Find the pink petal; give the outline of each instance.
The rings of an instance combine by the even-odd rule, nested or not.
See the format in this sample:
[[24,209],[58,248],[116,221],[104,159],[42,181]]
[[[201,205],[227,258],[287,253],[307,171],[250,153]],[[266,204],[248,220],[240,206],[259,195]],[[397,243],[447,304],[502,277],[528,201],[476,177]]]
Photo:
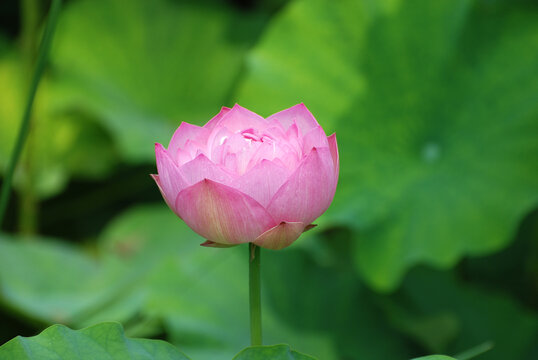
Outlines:
[[228,153],[224,158],[223,163],[224,166],[231,171],[235,173],[239,172],[238,171],[238,164],[237,155],[232,153]]
[[175,159],[179,148],[183,148],[188,140],[202,144],[206,142],[208,137],[210,133],[210,130],[205,128],[194,125],[184,122],[183,121],[173,135],[167,149],[171,157]]
[[258,246],[269,249],[278,250],[286,247],[290,245],[301,235],[305,227],[304,223],[298,222],[281,222],[280,224],[266,231],[257,238],[254,242]]
[[222,127],[218,127],[212,131],[207,142],[207,150],[208,156],[210,156],[213,162],[217,163],[221,163],[224,155],[225,157],[227,150],[227,140],[231,137],[235,135],[227,129]]
[[280,157],[288,153],[280,146],[276,146],[271,142],[256,142],[249,148],[244,152],[246,156],[245,160],[244,172],[248,171],[258,164],[263,160],[272,160],[276,157]]
[[197,156],[197,154],[205,148],[205,146],[187,139],[185,144],[182,148],[178,149],[176,155],[175,159],[178,166],[179,167],[192,160]]
[[327,138],[329,145],[329,147],[333,161],[334,169],[334,186],[336,190],[336,188],[339,176],[339,155],[336,134],[334,133]]
[[269,160],[263,160],[246,173],[233,182],[233,187],[248,195],[257,201],[263,206],[266,207],[276,192],[288,178],[292,174],[287,168],[280,166]]
[[231,110],[222,117],[218,124],[219,127],[225,127],[232,132],[236,132],[251,128],[261,130],[267,127],[267,122],[264,118],[257,114],[237,104],[235,104]]
[[174,211],[173,209],[174,203],[169,203],[169,202],[165,194],[160,182],[159,175],[155,174],[150,174],[150,175],[157,185],[162,196],[165,201],[170,208],[171,209]]
[[293,144],[301,149],[302,149],[302,136],[301,136],[297,125],[294,120],[292,125],[287,129],[285,136],[287,142]]
[[233,188],[206,179],[185,189],[178,194],[175,205],[181,218],[197,233],[210,241],[221,244],[236,244],[254,241],[258,236],[268,229],[276,225],[276,222],[260,204],[250,197]]
[[203,126],[203,127],[210,130],[213,130],[217,125],[225,114],[227,114],[231,109],[227,107],[222,107],[219,113],[215,116],[207,123]]
[[329,146],[327,137],[321,126],[317,126],[309,131],[303,138],[303,146],[302,150],[304,154],[308,154],[312,148],[316,148],[327,147]]
[[306,156],[295,171],[276,193],[267,208],[269,212],[277,221],[300,222],[309,224],[323,213],[329,206],[334,195],[334,170],[332,157],[328,148],[314,148],[307,157]]
[[231,247],[236,245],[228,245],[216,243],[212,241],[208,240],[203,243],[202,243],[199,245],[205,247],[222,248],[226,248]]
[[157,143],[155,146],[156,160],[158,172],[158,177],[155,179],[167,203],[171,208],[174,211],[175,200],[180,191],[187,187],[189,185],[185,179],[181,174],[178,167],[170,157],[167,152],[161,144]]
[[205,179],[207,179],[227,185],[230,185],[233,181],[235,177],[231,173],[220,166],[214,163],[203,154],[200,154],[190,161],[181,166],[178,170],[189,185],[195,184]]
[[274,119],[278,120],[282,125],[284,129],[288,129],[295,122],[297,125],[301,134],[305,135],[313,128],[319,125],[313,116],[303,103],[301,103],[292,107],[274,114],[266,119],[270,121]]
[[287,129],[284,129],[279,121],[275,119],[271,120],[266,119],[267,125],[266,129],[264,129],[264,133],[269,135],[273,137],[274,138],[285,138]]

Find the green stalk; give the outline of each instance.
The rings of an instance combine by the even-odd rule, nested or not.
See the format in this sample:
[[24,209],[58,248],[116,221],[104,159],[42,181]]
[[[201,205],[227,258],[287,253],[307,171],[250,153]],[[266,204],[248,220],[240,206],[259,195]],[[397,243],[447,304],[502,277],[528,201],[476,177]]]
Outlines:
[[39,82],[42,76],[45,67],[48,54],[56,26],[59,12],[61,7],[61,0],[53,0],[49,14],[49,17],[40,46],[34,73],[32,79],[29,90],[25,109],[16,142],[5,174],[4,181],[0,195],[0,226],[2,225],[9,200],[11,187],[14,173],[17,164],[20,158],[30,127],[30,119],[32,107]]
[[[18,223],[19,231],[25,235],[31,235],[37,232],[38,202],[35,191],[35,152],[34,148],[36,135],[35,134],[36,128],[31,125],[25,144],[26,151],[24,151],[18,164],[21,176],[21,186],[18,193],[19,199],[19,210]],[[32,72],[37,55],[38,35],[40,7],[40,0],[22,0],[21,5],[21,19],[22,29],[21,33],[22,47],[22,61],[24,65],[25,81],[26,86],[24,92],[28,92],[32,78]],[[34,124],[33,116],[30,116],[29,123]]]
[[[25,70],[31,71],[34,60],[35,60],[37,47],[37,36],[39,21],[40,5],[39,0],[21,0],[21,21],[22,27],[21,31],[23,59],[25,63]],[[26,81],[27,80],[29,85],[31,78],[29,72]]]
[[261,310],[261,298],[260,275],[260,247],[255,245],[256,244],[249,243],[249,293],[250,315],[250,322],[251,346],[262,345],[262,333]]

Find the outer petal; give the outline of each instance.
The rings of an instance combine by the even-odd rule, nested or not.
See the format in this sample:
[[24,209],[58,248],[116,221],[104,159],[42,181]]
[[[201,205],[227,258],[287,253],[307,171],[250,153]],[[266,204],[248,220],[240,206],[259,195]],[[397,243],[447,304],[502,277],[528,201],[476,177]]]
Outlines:
[[333,161],[334,169],[334,184],[335,190],[338,181],[339,173],[339,155],[336,137],[335,133],[334,133],[327,138],[329,145],[329,150],[330,150]]
[[288,129],[295,121],[298,127],[300,132],[304,135],[308,133],[311,129],[319,125],[313,116],[303,103],[300,103],[288,109],[279,112],[274,114],[266,119],[270,121],[275,119],[279,121],[282,125],[284,129]]
[[236,244],[254,241],[258,236],[268,229],[276,225],[276,222],[260,204],[250,197],[233,188],[206,179],[185,189],[179,193],[175,202],[175,206],[181,218],[196,232],[210,241],[221,244]]
[[200,244],[200,246],[218,248],[226,248],[235,246],[237,245],[228,245],[216,243],[212,241],[208,240]]
[[292,174],[288,169],[268,160],[263,160],[246,173],[234,181],[233,187],[250,196],[257,201],[263,206],[266,207],[276,192],[288,178]]
[[174,211],[174,203],[173,201],[170,203],[167,198],[164,192],[160,182],[159,175],[155,174],[150,174],[150,175],[157,185],[161,194],[163,197],[163,198],[169,207]]
[[158,172],[158,179],[157,183],[167,203],[175,213],[174,203],[175,205],[175,200],[180,191],[187,187],[189,185],[185,179],[181,174],[178,167],[168,154],[162,145],[157,143],[155,144],[156,160]]
[[295,222],[281,222],[280,224],[266,231],[257,238],[254,242],[258,246],[269,249],[278,250],[286,247],[290,245],[301,235],[305,227],[305,223]]
[[207,179],[226,185],[230,185],[233,181],[235,177],[229,172],[220,166],[214,163],[201,153],[197,157],[181,166],[178,170],[189,185],[196,184],[202,180]]
[[274,196],[267,208],[269,212],[277,221],[298,222],[309,224],[323,213],[329,206],[334,194],[334,170],[332,157],[328,148],[314,148],[307,157],[304,158],[302,162],[291,176],[286,183],[284,183]]
[[213,130],[215,127],[220,121],[224,115],[228,113],[231,109],[227,107],[222,107],[219,113],[215,116],[207,123],[203,126],[205,128],[211,130]]
[[264,129],[268,124],[264,118],[257,114],[237,104],[235,104],[231,110],[222,117],[218,123],[217,123],[219,127],[225,127],[232,132],[236,132],[252,128],[259,130]]
[[188,140],[204,145],[210,133],[210,130],[205,128],[194,125],[184,122],[183,121],[173,135],[168,147],[168,151],[175,160],[178,149],[183,148]]

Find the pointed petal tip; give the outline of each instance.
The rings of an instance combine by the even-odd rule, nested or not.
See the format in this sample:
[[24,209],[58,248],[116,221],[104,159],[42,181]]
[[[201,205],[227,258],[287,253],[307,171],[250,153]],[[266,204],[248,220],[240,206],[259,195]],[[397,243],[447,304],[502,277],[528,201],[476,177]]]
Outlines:
[[238,111],[245,114],[254,116],[257,118],[264,118],[260,116],[260,115],[253,111],[248,109],[247,108],[242,106],[237,103],[235,103],[233,107],[229,110],[232,111],[238,112],[236,111]]
[[166,151],[166,150],[163,145],[157,142],[155,144],[155,151]]
[[200,246],[207,247],[216,247],[217,244],[209,240],[206,240],[206,241],[200,244]]
[[206,240],[206,241],[200,244],[200,246],[214,248],[226,248],[235,246],[236,245],[222,244],[218,243],[208,240]]
[[255,239],[254,244],[267,249],[275,250],[279,250],[289,246],[296,240],[299,238],[305,227],[303,223],[299,222],[290,222],[282,221],[277,225],[267,230]]

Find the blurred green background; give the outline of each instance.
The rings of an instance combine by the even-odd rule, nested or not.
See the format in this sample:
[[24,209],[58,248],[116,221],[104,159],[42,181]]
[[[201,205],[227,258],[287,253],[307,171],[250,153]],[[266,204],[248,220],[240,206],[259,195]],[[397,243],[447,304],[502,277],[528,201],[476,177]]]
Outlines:
[[[56,322],[78,329],[105,320],[121,321],[130,336],[168,339],[194,359],[228,359],[248,344],[247,248],[211,249],[198,247],[202,240],[168,210],[149,174],[155,172],[153,142],[166,143],[181,120],[202,125],[223,107],[238,103],[265,116],[303,101],[328,133],[337,132],[342,170],[335,200],[316,228],[284,251],[264,251],[262,262],[265,344],[288,343],[298,350],[324,359],[402,359],[433,353],[453,355],[482,344],[493,344],[493,349],[476,359],[538,359],[538,4],[534,1],[500,0],[230,0],[226,1],[118,0],[71,0],[64,3],[50,57],[34,106],[31,133],[15,176],[15,186],[0,238],[0,344],[18,335],[29,336]],[[5,0],[0,3],[0,170],[3,174],[16,137],[49,1]]]

